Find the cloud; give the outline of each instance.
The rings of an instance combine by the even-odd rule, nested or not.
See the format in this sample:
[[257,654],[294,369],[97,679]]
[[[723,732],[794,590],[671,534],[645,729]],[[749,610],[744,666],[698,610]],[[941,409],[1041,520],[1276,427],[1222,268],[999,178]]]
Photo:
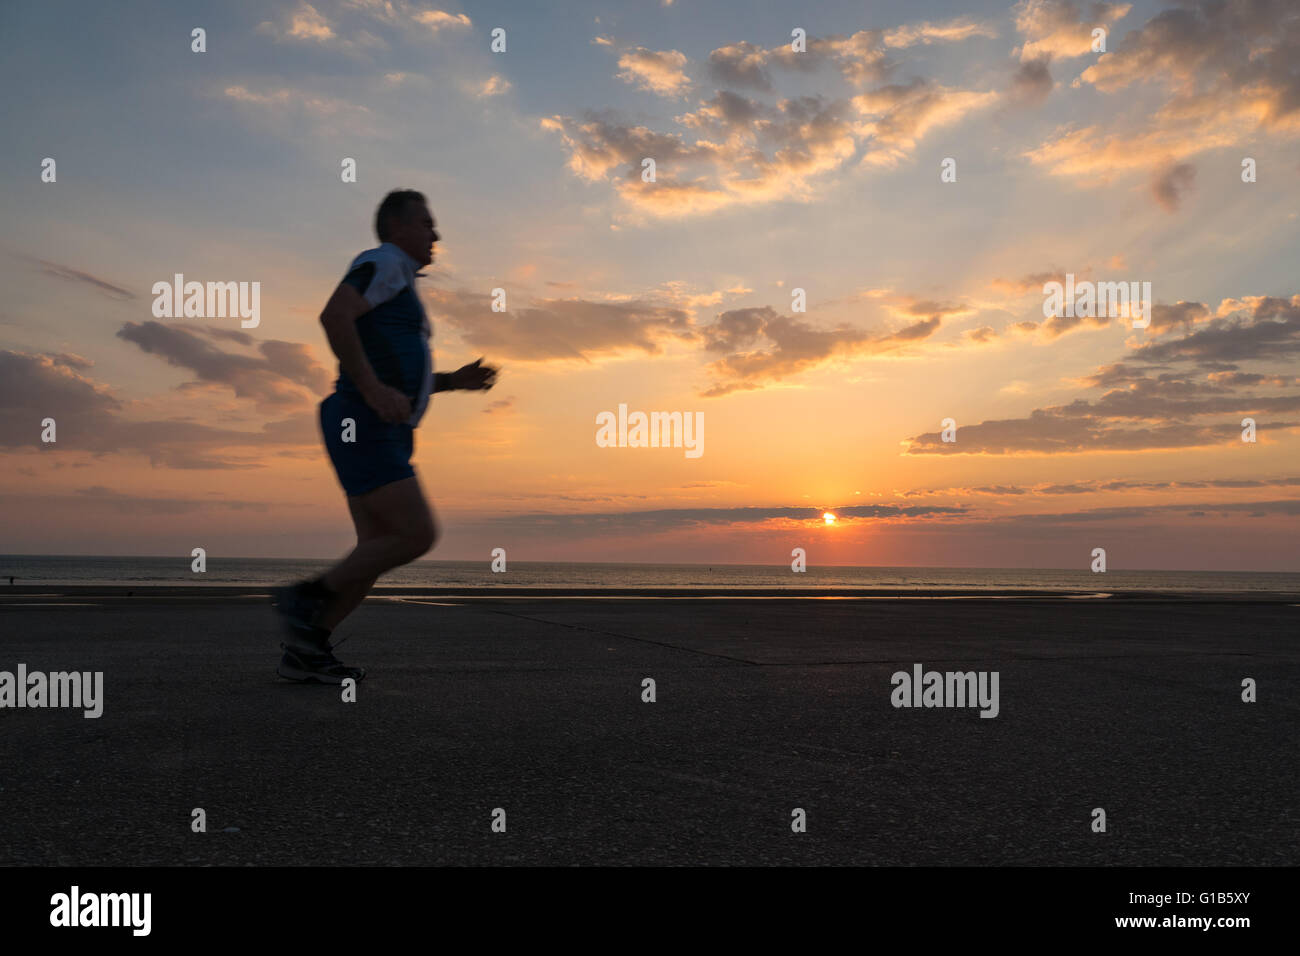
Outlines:
[[285,22],[278,24],[272,21],[262,21],[255,32],[274,38],[278,43],[286,40],[295,41],[323,43],[337,39],[337,35],[327,18],[310,3],[301,0],[294,8],[288,11]]
[[[472,28],[472,20],[463,13],[454,14],[435,9],[424,9],[408,0],[343,0],[335,5],[329,17],[305,0],[300,0],[279,22],[263,21],[255,32],[272,38],[278,43],[312,43],[360,60],[373,60],[382,53],[388,58],[389,42],[367,29],[373,27],[393,38],[410,41],[418,33],[421,37]],[[387,76],[400,75],[390,71]]]
[[[586,111],[581,118],[557,114],[540,119],[542,129],[559,133],[569,154],[567,168],[589,183],[608,179],[630,213],[619,221],[703,215],[733,206],[813,197],[827,175],[844,168],[866,142],[865,164],[892,167],[912,152],[930,130],[953,123],[999,100],[1000,93],[951,89],[922,78],[869,90],[850,98],[794,96],[769,104],[736,91],[775,92],[774,76],[788,71],[811,72],[831,63],[838,67],[846,80],[857,88],[884,81],[893,69],[886,51],[911,45],[955,41],[978,35],[996,35],[991,27],[963,18],[943,23],[920,23],[891,30],[808,38],[806,52],[794,52],[788,43],[767,49],[745,40],[713,49],[706,63],[707,74],[721,87],[694,110],[673,118],[679,128],[697,135],[692,142],[681,132],[660,132],[625,122],[612,112]],[[686,57],[677,51],[655,52],[638,46],[623,54],[620,77],[663,95],[678,96],[687,89]],[[656,182],[641,181],[641,161],[648,156],[656,161]]]
[[[184,469],[244,469],[265,467],[261,455],[271,448],[280,453],[295,445],[316,445],[320,440],[312,411],[264,423],[260,432],[245,432],[199,424],[189,420],[130,421],[124,417],[125,405],[110,390],[79,373],[76,361],[66,364],[57,356],[0,350],[0,448],[33,448],[60,459],[80,453],[146,456],[152,464]],[[41,441],[42,419],[55,419],[57,442],[50,445]],[[225,450],[240,447],[253,448],[254,454],[237,455]]]
[[[817,177],[841,167],[856,149],[845,101],[830,102],[818,97],[800,97],[779,102],[774,108],[725,91],[702,103],[699,110],[677,118],[679,124],[717,138],[688,143],[680,134],[663,134],[589,113],[580,121],[557,115],[542,120],[542,128],[559,132],[570,152],[569,169],[582,178],[595,181],[611,176],[618,194],[633,212],[658,217],[678,217],[701,214],[739,204],[751,204],[810,195]],[[656,182],[641,181],[641,162],[647,156],[656,161]]]
[[569,117],[557,116],[543,118],[540,122],[543,129],[559,132],[570,151],[568,166],[574,174],[588,181],[601,180],[611,170],[621,165],[626,166],[624,177],[632,175],[632,169],[639,177],[642,157],[654,157],[658,166],[677,161],[709,160],[716,152],[712,145],[693,145],[685,143],[679,135],[657,133],[645,127],[628,127],[589,111],[581,122]]
[[352,25],[340,28],[315,6],[305,0],[301,0],[288,11],[280,22],[262,21],[254,32],[271,38],[277,43],[314,44],[353,56],[363,56],[384,48],[388,45],[381,39],[368,31]]
[[1251,387],[1256,386],[1287,387],[1300,385],[1300,377],[1285,375],[1268,375],[1257,373],[1247,373],[1235,371],[1217,371],[1211,373],[1207,376],[1210,381],[1235,387]]
[[1261,517],[1269,515],[1292,516],[1300,515],[1300,499],[1282,499],[1270,501],[1171,504],[1106,507],[1063,513],[1032,513],[1003,516],[995,519],[998,523],[1027,523],[1036,524],[1059,523],[1091,523],[1111,521],[1130,522],[1137,519],[1162,517],[1172,512],[1203,516],[1214,514],[1227,516],[1242,514],[1252,517]]
[[884,82],[896,66],[888,59],[881,30],[863,30],[848,36],[834,35],[815,40],[810,38],[807,53],[784,55],[789,48],[783,47],[783,55],[773,60],[787,67],[803,63],[815,65],[821,62],[831,62],[838,66],[843,78],[855,86]]
[[[1154,338],[1176,329],[1188,330],[1196,323],[1209,317],[1211,313],[1204,304],[1179,301],[1173,305],[1153,303],[1151,323],[1145,331],[1147,338]],[[1108,328],[1113,321],[1105,316],[1083,317],[1052,316],[1040,323],[1025,321],[1014,322],[1004,328],[1003,332],[1033,333],[1050,340],[1069,332]],[[990,281],[989,287],[1013,300],[1031,295],[1041,299],[1044,285],[1053,282],[1066,284],[1065,270],[1047,270],[1009,279],[999,277]],[[1098,274],[1098,269],[1090,264],[1075,267],[1072,271],[1075,281]],[[1107,270],[1124,268],[1122,257],[1115,256],[1106,263]],[[995,307],[1010,309],[1020,308],[1015,302],[994,302]],[[1104,273],[1097,281],[1107,281]]]
[[1148,83],[1168,89],[1181,98],[1171,101],[1171,115],[1177,107],[1214,105],[1230,113],[1243,112],[1251,115],[1267,128],[1288,125],[1294,130],[1300,105],[1300,79],[1293,68],[1300,39],[1300,25],[1290,0],[1194,0],[1161,12],[1127,35],[1117,51],[1101,57],[1081,75],[1080,80],[1110,94],[1137,83]]
[[305,39],[319,41],[327,40],[332,38],[336,35],[327,20],[310,4],[302,0],[291,14],[287,35],[296,39]]
[[113,300],[129,300],[137,298],[135,293],[102,279],[80,270],[43,259],[15,253],[15,257],[30,264],[37,266],[42,273],[73,282],[82,283]]
[[320,95],[314,95],[298,89],[282,88],[260,91],[252,90],[242,85],[232,85],[224,88],[224,95],[236,102],[277,114],[304,114],[315,117],[337,118],[351,114],[355,116],[364,115],[370,112],[368,107],[337,98]]
[[880,117],[859,127],[871,138],[861,163],[874,166],[894,167],[915,150],[918,141],[932,129],[957,122],[970,113],[992,106],[999,98],[997,92],[955,91],[918,78],[906,84],[889,85],[854,97],[852,103],[863,115]]
[[620,69],[617,77],[640,88],[662,96],[671,97],[681,96],[689,89],[690,81],[684,70],[688,58],[679,51],[654,51],[641,47],[636,47],[622,52],[617,63]]
[[[1012,497],[1037,496],[1065,496],[1091,494],[1110,494],[1134,492],[1160,492],[1215,489],[1236,490],[1248,490],[1279,487],[1286,488],[1300,487],[1300,476],[1255,479],[1153,480],[1105,479],[1082,480],[1066,483],[1038,483],[1031,485],[952,486],[939,488],[917,489],[894,493],[903,498],[970,496]],[[1187,505],[1176,505],[1181,508]]]
[[303,405],[311,393],[321,393],[329,390],[330,374],[313,360],[304,344],[265,339],[256,345],[261,356],[252,356],[223,350],[201,338],[198,329],[150,321],[142,323],[127,322],[117,333],[118,337],[166,360],[168,364],[193,371],[201,382],[231,387],[238,398],[252,399],[262,405],[295,407]]
[[1041,334],[1048,339],[1054,339],[1069,332],[1089,328],[1107,328],[1113,320],[1107,315],[1085,317],[1077,316],[1055,315],[1048,318],[1037,327]]
[[463,29],[473,26],[470,18],[464,14],[453,14],[437,9],[422,9],[407,0],[343,0],[341,8],[390,27],[402,28],[413,22],[428,27],[435,33],[445,29]]
[[1153,304],[1151,323],[1147,331],[1148,335],[1155,336],[1177,329],[1188,331],[1199,321],[1205,321],[1210,315],[1209,309],[1202,303],[1180,301],[1172,305],[1164,304]]
[[990,24],[982,24],[965,17],[959,17],[941,24],[926,22],[902,26],[884,32],[883,41],[885,46],[893,48],[909,47],[919,44],[928,45],[938,42],[957,42],[977,36],[994,37],[998,35],[996,28]]
[[1078,57],[1092,52],[1092,30],[1097,27],[1108,28],[1131,10],[1131,4],[1089,3],[1072,0],[1021,0],[1014,9],[1016,29],[1026,40],[1018,50],[1022,62],[1054,58],[1065,59]]
[[88,369],[94,366],[93,361],[73,353],[50,353],[46,356],[56,364],[72,369]]
[[528,513],[503,515],[489,520],[490,525],[506,526],[522,534],[549,530],[569,533],[610,534],[651,534],[682,529],[720,528],[776,522],[809,522],[823,525],[823,512],[830,509],[842,522],[857,519],[901,521],[921,521],[965,515],[968,509],[958,506],[882,505],[848,505],[843,507],[813,508],[799,506],[653,509],[610,513]]
[[[507,312],[492,312],[492,298],[484,293],[436,288],[423,290],[428,311],[440,324],[455,330],[466,344],[497,356],[528,362],[574,361],[592,363],[629,354],[660,355],[676,344],[692,349],[708,341],[694,318],[697,310],[752,291],[742,285],[703,293],[683,281],[674,280],[636,295],[607,295],[603,299],[587,297],[543,298],[531,301],[515,298],[515,307]],[[546,282],[547,287],[574,288],[574,283]]]
[[768,321],[778,315],[769,307],[758,307],[732,310],[722,313],[715,322],[704,330],[705,348],[714,351],[732,351],[749,347],[755,342],[762,333]]
[[[1212,318],[1205,304],[1181,302],[1159,313],[1164,331],[1183,330],[1182,336],[1139,344],[1121,361],[1102,366],[1082,381],[1090,389],[1105,389],[1099,397],[1033,410],[1027,417],[984,421],[959,428],[956,442],[944,442],[938,431],[906,439],[907,454],[1044,454],[1160,450],[1240,443],[1242,416],[1256,417],[1261,435],[1299,427],[1300,394],[1255,394],[1244,389],[1267,383],[1277,388],[1291,385],[1294,375],[1236,374],[1236,362],[1281,360],[1300,351],[1300,294],[1290,298],[1252,297],[1224,302],[1249,310],[1248,316],[1234,312]],[[1269,420],[1269,415],[1292,416]]]
[[[1232,423],[1220,424],[1167,423],[1135,428],[1124,427],[1078,415],[1064,414],[1060,408],[1035,409],[1028,418],[993,420],[959,428],[957,442],[943,442],[938,431],[907,439],[907,454],[974,454],[997,455],[1022,454],[1060,454],[1111,451],[1169,450],[1227,444],[1240,439],[1240,426]],[[1268,428],[1288,428],[1300,425],[1299,421],[1268,423]]]
[[944,318],[969,314],[973,311],[970,307],[960,304],[948,303],[906,295],[893,295],[883,299],[884,306],[892,315],[909,321],[918,316],[926,316],[936,318]]
[[996,37],[998,32],[994,26],[960,17],[943,23],[923,22],[903,25],[889,30],[861,30],[850,35],[836,34],[819,37],[807,36],[805,50],[796,53],[788,42],[767,49],[744,40],[716,49],[710,53],[708,64],[710,76],[723,86],[769,92],[773,89],[773,68],[811,73],[829,63],[837,66],[845,79],[856,85],[882,82],[895,66],[886,58],[889,50],[945,42],[957,42],[977,36]]
[[1008,96],[1013,103],[1024,106],[1036,105],[1044,101],[1053,89],[1054,84],[1050,69],[1050,55],[1044,55],[1040,57],[1022,62],[1013,74],[1008,90]]
[[429,10],[415,13],[413,21],[428,27],[435,33],[447,29],[466,29],[472,26],[472,20],[465,14],[452,14],[439,10]]
[[[491,517],[484,522],[485,530],[504,527],[519,535],[574,538],[635,535],[641,538],[684,531],[799,529],[824,525],[823,513],[828,510],[836,514],[841,526],[860,522],[921,530],[929,528],[946,533],[967,525],[990,527],[1011,526],[1097,525],[1109,522],[1131,523],[1143,519],[1165,519],[1169,514],[1199,513],[1203,516],[1300,516],[1300,498],[1261,501],[1166,504],[1141,504],[1083,509],[1069,512],[994,514],[963,506],[894,504],[803,507],[793,506],[714,508],[689,507],[594,513],[554,512],[513,513]],[[602,496],[555,496],[572,501],[607,500]]]
[[1300,20],[1289,3],[1276,0],[1190,0],[1176,8],[1164,10],[1125,36],[1120,44],[1083,71],[1074,85],[1090,85],[1103,94],[1114,94],[1139,85],[1162,101],[1159,107],[1142,115],[1117,113],[1104,124],[1065,129],[1024,155],[1053,174],[1072,178],[1081,185],[1102,185],[1126,173],[1144,172],[1151,178],[1151,195],[1170,212],[1176,209],[1191,183],[1188,159],[1205,152],[1255,142],[1274,136],[1288,139],[1300,134],[1300,78],[1293,66],[1300,54]]
[[[1250,310],[1248,315],[1231,315],[1210,320],[1181,339],[1143,344],[1135,350],[1135,357],[1145,362],[1192,361],[1203,364],[1275,359],[1300,352],[1300,294],[1288,300],[1274,297],[1247,297],[1243,304]],[[1208,315],[1208,308],[1200,303],[1192,303],[1203,311]]]
[[710,74],[721,86],[748,88],[764,92],[772,90],[771,77],[766,68],[770,55],[769,51],[744,40],[712,51],[707,62]]
[[1217,122],[1213,116],[1200,117],[1192,124],[1172,124],[1165,122],[1158,116],[1145,118],[1142,129],[1115,131],[1116,123],[1065,130],[1055,137],[1022,154],[1034,164],[1046,167],[1050,174],[1074,179],[1078,184],[1088,186],[1106,185],[1125,173],[1159,170],[1203,151],[1235,145],[1242,141],[1245,130]]
[[1094,373],[1081,379],[1081,383],[1088,387],[1113,387],[1143,380],[1148,375],[1148,370],[1122,362],[1100,366]]
[[697,287],[681,280],[667,280],[658,288],[646,294],[647,298],[663,301],[686,311],[693,319],[700,308],[717,306],[727,299],[747,295],[754,291],[742,283],[726,289],[716,289],[706,292],[696,291]]
[[107,428],[123,406],[110,389],[79,373],[84,365],[78,361],[68,362],[62,355],[32,354],[0,349],[0,445],[11,448],[24,446],[41,447],[41,421],[47,417],[55,419],[58,439],[75,444],[80,436],[93,436]]
[[731,310],[721,313],[713,324],[701,329],[705,350],[728,353],[708,367],[715,380],[702,394],[706,397],[718,397],[735,391],[761,388],[819,366],[833,359],[900,351],[933,335],[940,328],[944,315],[958,311],[961,307],[918,302],[912,315],[927,315],[893,332],[869,332],[843,324],[830,329],[818,329],[803,319],[781,315],[768,306]]
[[494,74],[480,83],[470,85],[470,94],[477,98],[487,98],[504,94],[512,88],[512,84],[504,77],[498,74]]
[[537,305],[500,313],[491,311],[491,297],[485,294],[435,289],[425,292],[431,311],[457,330],[466,344],[500,356],[525,361],[573,360],[586,362],[631,351],[654,355],[662,354],[664,343],[677,340],[692,341],[696,335],[685,311],[637,299],[618,302],[606,302],[583,299],[542,299]]
[[1194,184],[1196,170],[1194,166],[1188,163],[1180,163],[1154,175],[1151,185],[1152,192],[1157,201],[1168,211],[1175,212],[1184,197],[1190,192]]
[[[994,278],[990,283],[990,287],[1013,296],[1021,296],[1031,292],[1042,294],[1043,286],[1050,282],[1065,282],[1065,273],[1062,269],[1029,274],[1015,279]],[[1082,270],[1075,272],[1076,276],[1084,275],[1088,273]]]

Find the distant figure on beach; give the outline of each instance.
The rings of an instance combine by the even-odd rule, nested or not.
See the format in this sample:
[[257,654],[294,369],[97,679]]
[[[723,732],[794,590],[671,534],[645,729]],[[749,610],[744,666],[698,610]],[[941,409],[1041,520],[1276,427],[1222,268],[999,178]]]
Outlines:
[[345,666],[332,654],[331,631],[361,603],[382,573],[413,561],[434,548],[439,530],[411,464],[414,432],[434,391],[491,389],[498,370],[478,360],[453,372],[434,372],[429,341],[432,331],[414,286],[420,268],[432,264],[434,243],[440,238],[424,195],[411,189],[389,192],[376,211],[375,229],[381,245],[357,255],[319,317],[341,368],[333,392],[320,404],[319,415],[325,446],[347,499],[357,536],[355,549],[324,575],[276,589],[273,601],[287,631],[277,674],[292,680],[335,683],[364,677],[364,668]]

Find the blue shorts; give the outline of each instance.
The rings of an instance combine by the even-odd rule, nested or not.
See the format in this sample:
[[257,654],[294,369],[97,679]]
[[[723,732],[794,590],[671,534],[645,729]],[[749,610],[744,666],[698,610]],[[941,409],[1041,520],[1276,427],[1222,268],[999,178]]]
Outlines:
[[[320,404],[320,423],[327,451],[345,494],[350,497],[361,495],[387,484],[414,476],[415,472],[410,462],[413,451],[414,428],[407,423],[386,423],[363,401],[335,391]],[[354,420],[350,436],[353,441],[344,441],[344,418]]]

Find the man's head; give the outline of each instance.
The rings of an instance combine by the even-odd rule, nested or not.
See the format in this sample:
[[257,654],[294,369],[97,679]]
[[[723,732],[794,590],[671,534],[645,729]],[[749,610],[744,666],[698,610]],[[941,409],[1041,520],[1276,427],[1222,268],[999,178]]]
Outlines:
[[431,264],[433,257],[433,245],[439,238],[432,215],[422,194],[413,190],[396,190],[389,193],[382,201],[376,213],[375,222],[376,233],[381,242],[389,242],[397,246],[422,265]]

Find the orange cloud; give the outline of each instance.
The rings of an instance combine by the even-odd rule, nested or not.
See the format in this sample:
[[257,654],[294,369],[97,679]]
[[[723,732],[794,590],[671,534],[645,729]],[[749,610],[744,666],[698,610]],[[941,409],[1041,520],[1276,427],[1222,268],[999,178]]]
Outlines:
[[684,71],[687,61],[686,55],[678,51],[652,51],[640,46],[621,53],[618,62],[619,69],[618,78],[661,96],[674,97],[684,94],[690,88],[690,81]]

